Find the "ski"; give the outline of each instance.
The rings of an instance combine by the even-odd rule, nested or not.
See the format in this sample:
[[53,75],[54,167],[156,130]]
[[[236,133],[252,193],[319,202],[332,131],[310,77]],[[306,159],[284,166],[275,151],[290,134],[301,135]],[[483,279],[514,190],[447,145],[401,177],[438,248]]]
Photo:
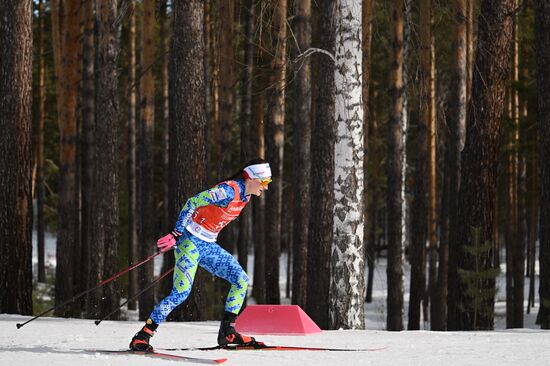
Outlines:
[[339,348],[309,347],[301,346],[291,346],[269,345],[262,342],[258,342],[251,345],[221,345],[209,347],[172,348],[166,348],[161,350],[172,351],[198,351],[227,350],[231,351],[248,350],[260,350],[283,351],[317,351],[350,352],[366,352],[377,351],[385,349],[387,347],[357,349]]
[[86,352],[94,353],[107,354],[137,355],[154,358],[177,361],[190,362],[206,364],[220,364],[225,362],[228,358],[211,359],[192,357],[183,356],[160,352],[155,351],[147,352],[143,351],[121,350],[86,350]]

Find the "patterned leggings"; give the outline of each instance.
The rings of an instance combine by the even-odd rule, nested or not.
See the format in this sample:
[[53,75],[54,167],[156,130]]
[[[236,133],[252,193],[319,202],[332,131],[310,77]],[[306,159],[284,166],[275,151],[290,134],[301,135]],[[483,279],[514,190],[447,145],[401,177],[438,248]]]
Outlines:
[[214,275],[223,278],[232,284],[225,303],[225,311],[238,314],[242,306],[247,293],[248,283],[249,278],[237,260],[228,252],[215,243],[203,241],[185,231],[174,251],[175,255],[175,263],[173,278],[173,288],[170,294],[156,306],[149,317],[158,325],[165,320],[171,311],[186,300],[191,291],[196,271],[199,265]]

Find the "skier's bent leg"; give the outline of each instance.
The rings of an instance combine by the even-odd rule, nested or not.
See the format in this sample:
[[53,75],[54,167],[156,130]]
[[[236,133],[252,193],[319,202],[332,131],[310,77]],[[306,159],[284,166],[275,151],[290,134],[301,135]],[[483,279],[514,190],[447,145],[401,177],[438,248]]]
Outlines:
[[218,245],[210,245],[207,252],[201,259],[200,265],[215,275],[224,279],[232,284],[225,302],[225,310],[218,334],[218,344],[223,345],[233,344],[244,345],[251,345],[256,342],[254,338],[243,335],[237,332],[233,326],[246,298],[249,278],[237,260],[229,253]]
[[159,324],[166,319],[172,310],[183,302],[189,296],[198,264],[198,259],[199,255],[193,243],[185,238],[175,250],[176,262],[174,269],[173,282],[174,286],[170,294],[166,297],[156,306],[143,327],[132,339],[129,346],[131,350],[144,351],[152,351],[153,347],[149,343],[150,339],[154,334]]

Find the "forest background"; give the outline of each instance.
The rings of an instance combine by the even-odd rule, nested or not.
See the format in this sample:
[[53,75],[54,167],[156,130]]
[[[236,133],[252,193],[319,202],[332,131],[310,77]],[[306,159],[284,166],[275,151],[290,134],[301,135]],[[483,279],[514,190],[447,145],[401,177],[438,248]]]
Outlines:
[[[286,251],[290,270],[285,293],[324,329],[365,328],[364,302],[371,302],[375,257],[387,257],[387,330],[419,329],[421,318],[428,319],[433,330],[493,329],[496,279],[503,267],[506,272],[506,325],[511,328],[523,327],[523,314],[534,306],[535,276],[540,276],[538,322],[547,330],[550,326],[550,169],[550,116],[548,68],[550,57],[550,5],[545,1],[490,0],[416,1],[273,0],[173,1],[4,0],[0,6],[0,258],[0,312],[29,315],[45,309],[36,295],[39,282],[49,284],[58,316],[98,318],[117,310],[123,297],[145,319],[158,299],[167,294],[172,284],[154,277],[152,261],[87,295],[83,300],[60,305],[120,270],[154,254],[156,238],[169,231],[186,199],[235,172],[245,161],[260,156],[271,162],[274,180],[268,192],[220,235],[219,242],[247,268],[248,253],[254,252],[252,295],[256,303],[280,304],[279,256]],[[227,284],[199,271],[191,298],[170,316],[175,320],[219,319]],[[56,267],[47,269],[44,261],[44,231],[57,233]],[[411,262],[409,308],[404,308],[404,260]],[[31,268],[31,235],[37,229],[38,266]],[[166,253],[161,274],[173,267],[173,253]],[[108,316],[118,320],[120,311]]]

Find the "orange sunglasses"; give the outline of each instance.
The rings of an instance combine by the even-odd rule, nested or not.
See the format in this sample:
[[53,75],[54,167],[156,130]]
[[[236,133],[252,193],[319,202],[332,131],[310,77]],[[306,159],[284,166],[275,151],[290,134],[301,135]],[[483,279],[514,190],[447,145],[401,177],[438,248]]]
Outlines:
[[260,179],[260,182],[263,188],[267,188],[270,182],[271,184],[272,180],[271,178],[262,178],[264,179]]

